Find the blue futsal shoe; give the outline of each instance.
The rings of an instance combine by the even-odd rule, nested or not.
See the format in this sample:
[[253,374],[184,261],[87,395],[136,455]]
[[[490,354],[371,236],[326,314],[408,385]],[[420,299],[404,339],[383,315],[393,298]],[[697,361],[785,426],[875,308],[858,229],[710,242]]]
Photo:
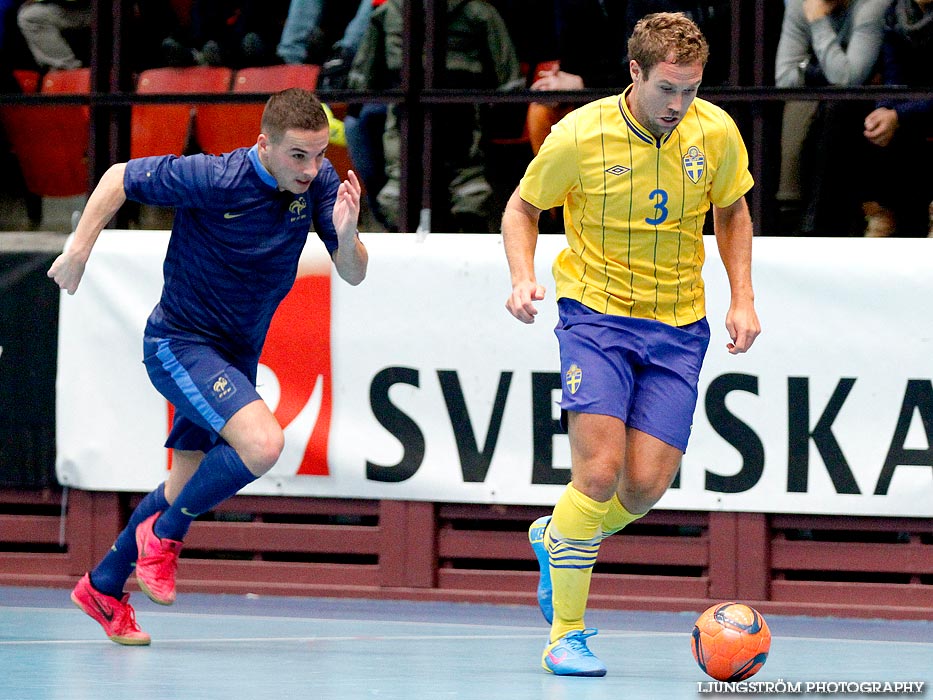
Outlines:
[[549,557],[544,539],[546,528],[552,516],[543,516],[534,521],[529,528],[529,540],[538,562],[540,573],[537,591],[537,597],[540,609],[547,622],[551,624],[553,620],[552,586],[550,572]]
[[588,649],[586,640],[599,632],[595,629],[573,630],[557,641],[549,644],[545,647],[542,659],[542,665],[545,670],[556,675],[571,676],[600,677],[605,676],[607,672],[606,666]]

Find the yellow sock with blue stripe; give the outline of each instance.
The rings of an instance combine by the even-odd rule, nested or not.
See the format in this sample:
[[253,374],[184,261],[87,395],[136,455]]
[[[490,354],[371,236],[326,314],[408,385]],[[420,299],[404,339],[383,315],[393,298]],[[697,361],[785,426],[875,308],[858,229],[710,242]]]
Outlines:
[[552,585],[554,615],[550,637],[552,642],[571,631],[584,629],[583,619],[587,603],[592,572],[602,537],[602,525],[610,506],[609,502],[595,501],[576,489],[571,482],[556,503],[545,537],[545,543],[549,554]]
[[609,507],[604,517],[601,525],[602,539],[622,530],[630,523],[644,516],[647,513],[633,514],[628,511],[621,502],[617,494],[615,494],[609,503]]

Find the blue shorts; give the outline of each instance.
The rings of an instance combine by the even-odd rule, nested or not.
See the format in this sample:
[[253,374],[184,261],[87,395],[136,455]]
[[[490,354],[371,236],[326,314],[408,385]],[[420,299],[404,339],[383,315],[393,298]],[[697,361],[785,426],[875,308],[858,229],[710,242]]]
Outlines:
[[229,419],[242,407],[260,398],[255,388],[258,360],[233,360],[225,358],[209,345],[145,336],[144,341],[144,362],[151,381],[157,390],[173,405],[175,410],[172,428],[164,446],[175,449],[207,451],[221,440],[219,433]]
[[555,330],[559,342],[562,380],[562,410],[617,417],[628,426],[649,434],[682,451],[686,450],[698,397],[698,379],[710,337],[709,327],[705,318],[684,327],[675,327],[658,321],[598,313],[576,301],[562,298],[558,300],[559,322]]

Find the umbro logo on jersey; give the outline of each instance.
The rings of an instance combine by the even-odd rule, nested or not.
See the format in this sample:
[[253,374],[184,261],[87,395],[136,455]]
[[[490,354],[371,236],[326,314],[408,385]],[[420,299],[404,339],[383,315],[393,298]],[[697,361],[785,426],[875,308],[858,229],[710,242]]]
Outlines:
[[630,168],[620,165],[615,165],[606,170],[607,173],[618,176],[630,172]]
[[244,215],[246,213],[244,212],[237,212],[239,213],[231,212],[225,212],[224,215],[224,219],[234,219]]

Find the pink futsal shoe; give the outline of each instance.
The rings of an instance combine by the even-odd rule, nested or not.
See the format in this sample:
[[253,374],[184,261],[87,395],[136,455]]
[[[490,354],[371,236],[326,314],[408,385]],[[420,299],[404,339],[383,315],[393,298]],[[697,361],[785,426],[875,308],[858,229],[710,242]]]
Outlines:
[[124,594],[121,600],[99,592],[93,588],[87,572],[80,580],[71,593],[72,602],[102,626],[109,639],[121,645],[149,645],[151,641],[150,635],[141,630],[135,619],[135,611],[128,602],[129,594]]
[[140,523],[136,530],[136,540],[138,551],[138,557],[135,568],[137,581],[141,588],[153,602],[163,605],[171,605],[176,599],[175,581],[179,556],[183,542],[160,538],[153,533],[153,526],[160,513],[156,513]]

